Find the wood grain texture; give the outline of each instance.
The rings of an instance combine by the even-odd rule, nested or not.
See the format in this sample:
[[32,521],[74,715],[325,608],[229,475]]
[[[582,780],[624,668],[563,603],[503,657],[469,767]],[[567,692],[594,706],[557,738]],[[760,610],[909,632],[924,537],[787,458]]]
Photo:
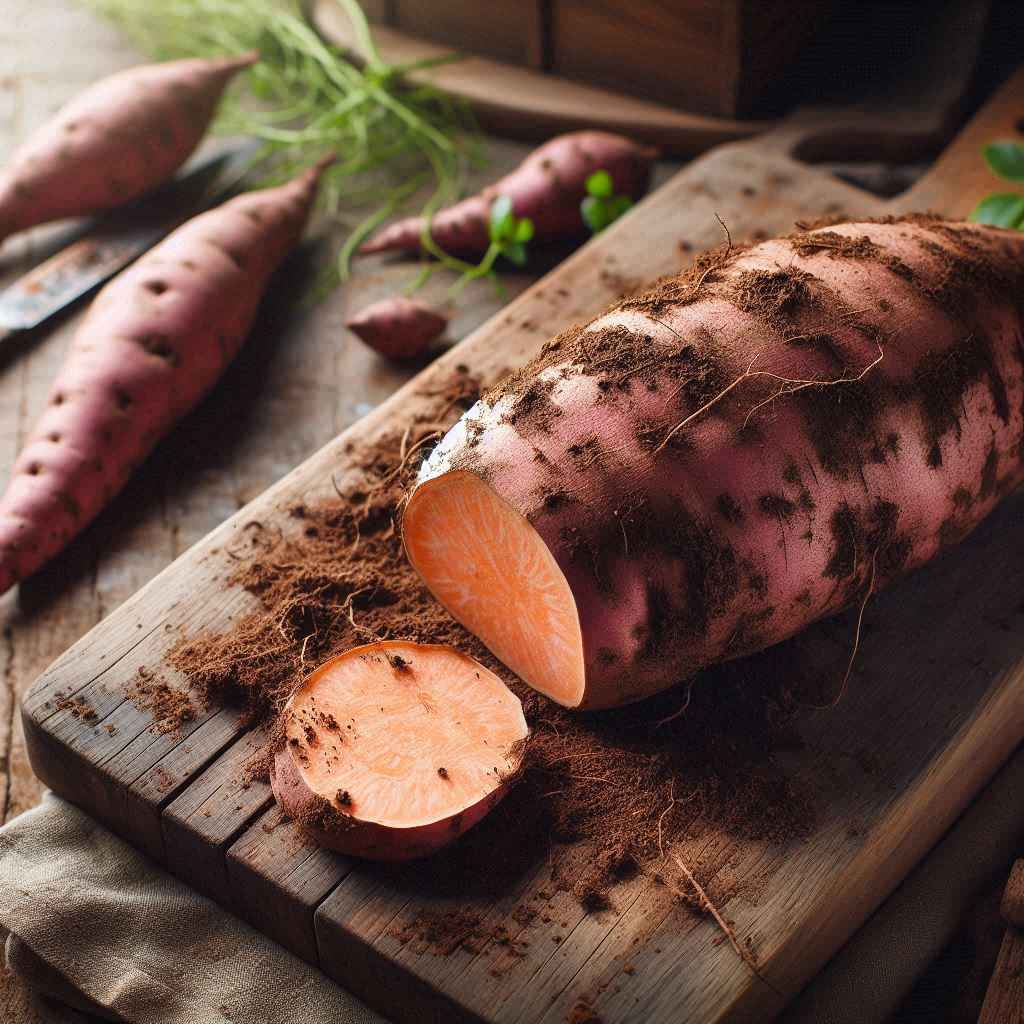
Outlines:
[[545,0],[507,0],[486,4],[468,4],[463,0],[391,0],[389,23],[403,32],[440,44],[449,49],[478,54],[509,63],[540,69],[545,49],[543,34]]
[[[166,651],[180,634],[228,627],[251,599],[223,585],[232,552],[251,542],[251,521],[286,525],[289,504],[315,502],[360,477],[348,447],[398,433],[462,364],[487,384],[526,360],[550,334],[599,310],[625,288],[676,268],[721,238],[718,213],[737,239],[787,230],[795,219],[826,213],[855,216],[897,209],[755,142],[718,149],[692,165],[447,354],[197,544],[50,667],[24,699],[23,716],[33,762],[42,778],[177,871],[399,1020],[563,1021],[582,1000],[613,1021],[760,1020],[780,1007],[921,857],[1024,735],[1024,627],[1018,607],[1024,579],[1023,497],[1011,499],[961,547],[872,602],[854,683],[837,710],[805,713],[798,726],[804,747],[787,756],[787,769],[813,789],[821,818],[811,839],[782,849],[711,832],[672,851],[705,877],[756,879],[754,891],[725,900],[721,908],[760,957],[758,976],[734,954],[711,923],[690,914],[645,874],[623,885],[611,910],[587,915],[564,893],[554,893],[546,863],[531,864],[498,899],[477,894],[469,878],[455,891],[427,888],[414,869],[379,869],[317,851],[277,817],[263,784],[242,785],[239,771],[259,741],[224,709],[200,717],[176,742],[152,735],[152,721],[126,698],[140,668],[180,683],[166,664]],[[340,427],[319,363],[336,305],[303,317],[270,311],[254,339],[280,332],[302,371],[274,364],[274,352],[238,370],[234,389],[256,388],[238,399],[230,388],[216,411],[177,432],[193,440],[196,463],[163,464],[193,480],[211,457],[219,469],[248,468],[229,488],[233,495],[289,457],[250,449],[247,430],[278,432],[301,449],[309,434]],[[1018,75],[991,103],[918,191],[942,210],[987,188],[986,170],[957,152],[1011,131],[1024,97],[1024,75]],[[457,907],[510,927],[520,956],[500,942],[439,957],[397,937],[413,918]],[[848,656],[852,626],[848,616],[820,624],[793,643],[791,657],[836,673]],[[271,366],[295,387],[295,405],[258,388]],[[88,723],[59,707],[58,693],[78,695],[96,710]],[[523,902],[545,903],[545,913],[529,925],[516,924],[509,912]],[[361,297],[385,285],[373,272],[363,278]],[[212,422],[218,445],[202,444]]]
[[288,820],[275,804],[245,829],[226,854],[230,905],[264,933],[312,963],[319,961],[313,918],[314,910],[337,886],[354,867],[350,860],[318,847],[295,822]]
[[1024,1024],[1024,933],[1011,927],[1004,938],[989,987],[982,1008],[978,1024]]
[[1024,932],[1024,858],[1015,862],[1005,889],[1000,909],[1003,919],[1010,925]]
[[553,72],[691,111],[722,117],[758,117],[779,108],[778,100],[786,95],[785,78],[793,79],[802,52],[830,17],[834,2],[778,0],[641,0],[627,5],[611,0],[551,0],[551,64]]

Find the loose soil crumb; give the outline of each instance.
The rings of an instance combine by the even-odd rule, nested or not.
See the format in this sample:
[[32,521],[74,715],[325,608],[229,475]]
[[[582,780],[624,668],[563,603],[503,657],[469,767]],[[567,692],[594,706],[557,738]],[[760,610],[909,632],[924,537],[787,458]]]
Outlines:
[[54,706],[57,711],[66,710],[75,718],[79,718],[86,722],[93,722],[97,720],[98,716],[93,706],[84,699],[76,696],[66,696],[58,692]]
[[129,689],[128,695],[138,707],[150,712],[154,720],[152,730],[162,735],[179,732],[184,725],[196,717],[198,710],[187,692],[171,687],[165,682],[156,678],[144,667],[140,667],[138,675]]
[[604,1024],[603,1020],[586,1001],[580,1000],[574,1005],[567,1018],[567,1024]]

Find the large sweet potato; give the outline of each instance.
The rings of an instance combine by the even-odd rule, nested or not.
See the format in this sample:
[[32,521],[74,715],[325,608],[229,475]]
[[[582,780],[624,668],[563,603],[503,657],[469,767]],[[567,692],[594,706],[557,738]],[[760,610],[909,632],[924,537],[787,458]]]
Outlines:
[[1024,239],[1011,231],[919,218],[838,225],[703,258],[691,271],[548,343],[539,358],[469,410],[427,461],[404,516],[405,545],[413,563],[441,602],[529,684],[569,707],[611,707],[660,691],[708,664],[762,649],[855,602],[964,537],[1024,475]]

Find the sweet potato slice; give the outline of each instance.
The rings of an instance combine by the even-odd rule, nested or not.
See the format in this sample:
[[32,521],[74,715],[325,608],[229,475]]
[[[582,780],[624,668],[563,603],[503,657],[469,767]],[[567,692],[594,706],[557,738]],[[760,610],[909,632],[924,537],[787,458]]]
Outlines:
[[274,794],[284,811],[303,824],[320,844],[347,854],[387,861],[402,861],[430,854],[461,836],[502,799],[520,763],[522,743],[529,734],[519,699],[487,668],[451,647],[390,640],[357,647],[321,665],[295,690],[284,711],[285,744],[275,757],[271,778]]

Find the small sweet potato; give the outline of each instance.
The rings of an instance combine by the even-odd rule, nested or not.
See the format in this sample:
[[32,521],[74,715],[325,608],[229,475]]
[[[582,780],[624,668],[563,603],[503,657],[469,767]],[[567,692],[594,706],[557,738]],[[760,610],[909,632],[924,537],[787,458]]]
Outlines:
[[[610,173],[615,192],[636,199],[646,192],[655,152],[622,136],[600,131],[581,131],[558,136],[535,150],[514,171],[479,193],[437,213],[431,221],[431,235],[440,247],[451,252],[482,253],[489,247],[489,219],[492,202],[501,195],[511,199],[514,216],[532,220],[535,240],[541,242],[577,237],[585,230],[579,206],[586,195],[586,179],[600,168]],[[424,218],[414,217],[395,222],[373,235],[359,250],[365,254],[388,251],[414,251],[420,249]]]
[[386,357],[397,360],[404,360],[416,358],[437,338],[444,332],[448,322],[447,317],[421,301],[401,296],[394,296],[372,304],[347,322],[346,326],[367,345]]

